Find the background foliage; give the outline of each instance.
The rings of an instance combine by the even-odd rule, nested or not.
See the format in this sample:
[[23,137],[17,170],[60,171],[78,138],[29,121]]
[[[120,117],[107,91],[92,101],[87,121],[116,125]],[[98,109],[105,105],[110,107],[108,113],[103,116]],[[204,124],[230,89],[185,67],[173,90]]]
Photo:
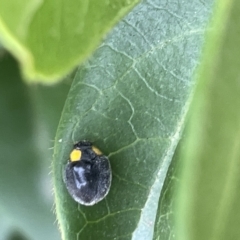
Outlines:
[[0,36],[5,46],[20,60],[25,79],[29,81],[49,83],[55,82],[80,62],[84,60],[99,42],[101,38],[116,22],[120,18],[136,4],[138,0],[115,0],[107,1],[91,0],[87,1],[83,0],[57,1],[23,0],[10,1],[6,0],[0,2]]

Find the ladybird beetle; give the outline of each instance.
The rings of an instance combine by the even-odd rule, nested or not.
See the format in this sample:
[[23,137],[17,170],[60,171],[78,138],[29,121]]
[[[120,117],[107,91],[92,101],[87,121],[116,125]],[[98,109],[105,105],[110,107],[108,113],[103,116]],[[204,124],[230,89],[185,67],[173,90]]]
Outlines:
[[63,179],[66,185],[67,189],[69,193],[75,201],[83,205],[90,206],[95,204],[102,200],[108,193],[110,188],[112,176],[110,163],[108,159],[99,149],[94,146],[91,142],[84,140],[74,144],[73,149],[70,154],[70,157],[66,166],[63,173]]

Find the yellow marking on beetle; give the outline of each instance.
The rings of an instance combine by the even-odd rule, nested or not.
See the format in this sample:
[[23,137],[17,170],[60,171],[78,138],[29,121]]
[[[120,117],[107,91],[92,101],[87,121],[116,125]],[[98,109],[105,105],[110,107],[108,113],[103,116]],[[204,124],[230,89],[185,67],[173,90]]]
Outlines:
[[94,146],[92,146],[92,150],[93,150],[95,154],[100,155],[102,155],[102,153],[99,149]]
[[72,162],[76,161],[80,161],[82,153],[81,150],[77,149],[74,149],[70,154],[70,161]]

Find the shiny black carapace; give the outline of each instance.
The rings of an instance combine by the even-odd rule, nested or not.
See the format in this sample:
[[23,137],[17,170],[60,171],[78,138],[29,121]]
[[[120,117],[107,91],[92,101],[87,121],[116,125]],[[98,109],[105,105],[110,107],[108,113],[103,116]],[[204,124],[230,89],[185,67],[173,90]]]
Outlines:
[[70,154],[70,158],[64,170],[63,175],[63,179],[65,183],[69,193],[75,201],[83,205],[87,205],[88,206],[93,205],[102,200],[108,193],[110,188],[112,176],[110,163],[107,157],[103,155],[99,149],[92,145],[92,143],[88,141],[80,141],[74,145],[73,149]]

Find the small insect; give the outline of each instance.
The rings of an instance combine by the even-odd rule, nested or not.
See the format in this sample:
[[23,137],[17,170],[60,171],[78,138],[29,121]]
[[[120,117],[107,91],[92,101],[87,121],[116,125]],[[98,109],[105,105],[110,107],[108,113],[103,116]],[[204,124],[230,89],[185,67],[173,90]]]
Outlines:
[[70,158],[64,170],[63,175],[63,179],[66,185],[67,189],[69,193],[75,201],[83,205],[90,206],[95,204],[103,199],[108,193],[110,188],[112,176],[110,163],[107,157],[103,155],[101,151],[97,147],[93,146],[91,142],[84,140],[85,141],[80,141],[74,145],[73,149],[70,154]]

